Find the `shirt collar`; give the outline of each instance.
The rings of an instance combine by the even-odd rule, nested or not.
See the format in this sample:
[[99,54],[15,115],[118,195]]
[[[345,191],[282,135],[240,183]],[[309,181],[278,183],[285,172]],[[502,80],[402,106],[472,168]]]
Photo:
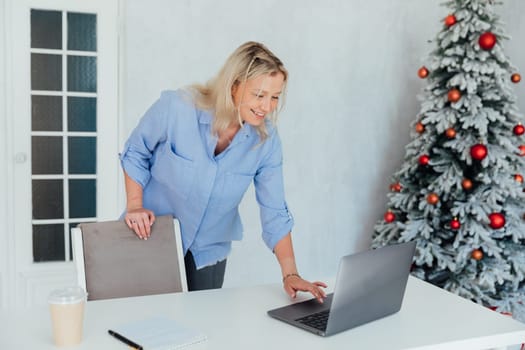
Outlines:
[[209,111],[199,110],[198,117],[198,119],[199,123],[204,124],[211,124],[212,120],[212,116],[210,112]]
[[[198,114],[198,120],[200,124],[211,124],[213,120],[213,116],[212,115],[209,111],[201,110],[200,110]],[[239,131],[243,137],[244,138],[248,138],[253,135],[257,133],[256,132],[255,128],[250,125],[245,124]]]

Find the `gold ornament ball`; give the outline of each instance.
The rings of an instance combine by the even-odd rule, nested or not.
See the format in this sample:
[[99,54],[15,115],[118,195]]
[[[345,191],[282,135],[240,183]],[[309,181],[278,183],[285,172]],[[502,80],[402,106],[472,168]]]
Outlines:
[[415,128],[416,132],[420,133],[420,134],[424,132],[425,131],[425,127],[421,122],[417,122]]
[[480,261],[483,257],[483,252],[481,250],[477,249],[473,251],[472,251],[471,255],[474,260]]
[[423,79],[427,77],[428,77],[429,73],[429,72],[427,68],[423,66],[424,67],[421,67],[418,71],[418,76],[422,79]]
[[461,98],[461,93],[458,89],[454,88],[448,91],[448,101],[454,103],[460,100]]
[[429,193],[427,197],[427,202],[432,205],[434,205],[438,203],[439,201],[439,196],[435,193]]
[[470,179],[466,178],[465,177],[462,181],[462,187],[463,189],[468,191],[468,190],[472,189],[473,185],[472,181]]
[[449,127],[451,128],[448,128],[445,132],[446,137],[450,139],[452,139],[456,137],[456,131],[453,127]]

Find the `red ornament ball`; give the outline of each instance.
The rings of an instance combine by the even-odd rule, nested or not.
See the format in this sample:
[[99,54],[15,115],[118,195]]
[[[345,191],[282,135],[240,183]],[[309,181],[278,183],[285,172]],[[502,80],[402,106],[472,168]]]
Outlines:
[[522,183],[523,183],[524,178],[523,177],[521,174],[515,174],[514,177],[517,182]]
[[417,122],[415,128],[416,132],[420,133],[420,134],[424,132],[425,131],[425,127],[421,122]]
[[505,218],[503,214],[499,213],[492,213],[487,217],[489,217],[490,223],[490,227],[494,229],[499,229],[505,226]]
[[477,144],[473,146],[472,146],[470,150],[471,157],[476,160],[480,161],[484,159],[487,156],[488,152],[488,151],[485,145],[481,144]]
[[450,139],[452,139],[456,137],[456,131],[453,127],[449,127],[451,128],[448,128],[445,132],[446,137]]
[[473,259],[478,261],[482,259],[483,257],[483,252],[481,250],[477,249],[473,251],[472,250],[471,256]]
[[453,218],[455,219],[451,220],[450,224],[450,228],[454,230],[458,230],[461,226],[461,225],[458,219],[457,218]]
[[525,127],[520,123],[515,126],[514,125],[513,131],[515,135],[521,135],[525,133]]
[[398,182],[396,183],[394,183],[390,185],[390,190],[393,192],[400,192],[402,188],[401,184]]
[[418,76],[422,79],[426,78],[427,76],[428,78],[429,73],[428,69],[424,66],[420,67],[422,68],[419,68],[418,72]]
[[525,156],[525,145],[521,145],[519,146],[518,147],[520,152],[519,155],[521,156]]
[[461,98],[461,93],[458,89],[454,88],[448,91],[448,101],[454,103],[460,100]]
[[420,156],[418,161],[420,165],[421,165],[425,166],[429,164],[430,158],[429,156],[425,154],[425,155]]
[[438,203],[439,201],[439,196],[435,193],[431,193],[427,195],[427,202],[432,205],[434,205]]
[[495,45],[497,41],[496,37],[493,33],[489,32],[484,32],[486,33],[481,34],[478,41],[479,44],[482,50],[491,50]]
[[392,211],[388,210],[384,215],[384,218],[385,222],[390,223],[394,221],[395,219],[395,215]]
[[463,189],[468,191],[468,190],[472,189],[473,185],[472,181],[470,179],[466,178],[465,177],[462,181],[462,185]]
[[519,73],[515,73],[511,75],[511,81],[514,83],[519,83],[521,80],[521,75]]
[[445,18],[444,22],[447,27],[451,27],[453,25],[457,23],[457,19],[456,18],[452,13]]

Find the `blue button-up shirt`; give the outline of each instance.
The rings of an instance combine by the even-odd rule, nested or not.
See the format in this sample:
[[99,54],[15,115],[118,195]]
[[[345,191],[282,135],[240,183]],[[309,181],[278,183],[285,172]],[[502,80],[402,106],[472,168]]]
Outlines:
[[282,149],[277,130],[268,123],[269,136],[262,144],[258,134],[252,126],[245,124],[237,133],[229,146],[221,153],[215,156],[217,137],[211,134],[212,116],[209,112],[197,109],[194,104],[190,93],[183,90],[163,92],[158,100],[150,107],[131,134],[120,156],[122,166],[129,177],[143,187],[143,206],[160,216],[170,214],[180,220],[184,253],[189,249],[193,255],[198,269],[226,258],[231,249],[231,242],[242,238],[243,229],[238,210],[239,204],[250,183],[254,181],[263,232],[262,237],[267,246],[273,250],[277,242],[292,230],[293,220],[285,201],[282,172]]

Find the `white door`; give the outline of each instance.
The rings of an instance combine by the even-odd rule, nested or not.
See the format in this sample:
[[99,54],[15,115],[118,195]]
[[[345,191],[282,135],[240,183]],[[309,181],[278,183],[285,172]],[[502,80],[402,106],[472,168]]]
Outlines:
[[3,289],[8,306],[19,306],[45,303],[49,290],[76,283],[70,243],[70,228],[81,222],[116,218],[119,213],[117,196],[119,183],[118,140],[118,0],[7,0],[6,12],[7,50],[6,56],[7,168],[8,227],[7,231],[8,253],[7,279]]

